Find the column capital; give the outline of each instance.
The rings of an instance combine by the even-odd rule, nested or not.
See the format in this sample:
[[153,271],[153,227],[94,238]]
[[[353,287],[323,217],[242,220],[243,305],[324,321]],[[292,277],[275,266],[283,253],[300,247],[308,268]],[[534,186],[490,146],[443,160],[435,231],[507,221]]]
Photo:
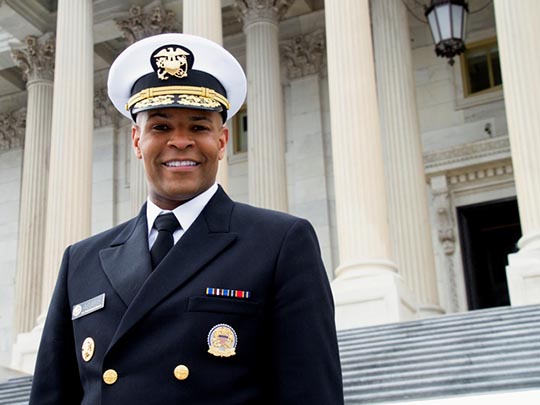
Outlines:
[[24,139],[26,123],[26,109],[23,108],[15,111],[4,113],[0,113],[0,151],[22,146],[24,143]]
[[176,19],[175,13],[171,10],[167,10],[161,5],[156,6],[148,12],[142,6],[133,5],[129,10],[129,14],[127,18],[123,19],[115,19],[117,27],[121,30],[124,37],[130,45],[137,41],[150,36],[157,35],[162,33],[175,32],[179,32],[179,25]]
[[277,25],[279,21],[286,13],[294,1],[295,0],[235,0],[235,7],[240,13],[241,20],[244,22],[244,29],[254,23],[263,21],[273,23]]
[[121,115],[116,109],[111,102],[108,96],[106,86],[100,88],[96,88],[94,94],[94,128],[99,128],[111,125],[115,126],[121,118]]
[[22,70],[24,80],[28,83],[38,79],[52,81],[54,76],[55,48],[55,38],[50,32],[39,37],[33,36],[27,36],[24,40],[24,47],[11,49],[11,56],[16,65]]
[[324,30],[320,29],[307,34],[301,34],[286,40],[281,43],[281,55],[286,63],[288,78],[292,80],[298,78],[312,74],[322,73],[321,71],[324,67],[322,62],[326,52],[325,34]]

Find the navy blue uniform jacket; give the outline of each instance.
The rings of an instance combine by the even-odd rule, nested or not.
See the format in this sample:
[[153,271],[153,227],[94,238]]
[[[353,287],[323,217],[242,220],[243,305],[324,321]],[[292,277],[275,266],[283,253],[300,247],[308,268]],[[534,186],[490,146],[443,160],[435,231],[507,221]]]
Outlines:
[[[314,230],[306,220],[233,202],[220,188],[196,220],[156,269],[152,273],[149,255],[145,206],[137,217],[112,229],[70,246],[65,252],[46,322],[39,351],[30,401],[31,405],[240,404],[306,404],[337,405],[343,403],[341,373],[335,329],[332,297]],[[229,357],[216,357],[208,352],[207,337],[213,326],[224,323],[231,326],[237,334],[236,354]],[[104,308],[72,320],[72,309],[75,305],[105,293]],[[206,295],[206,288],[222,288],[250,291],[250,299],[241,299]],[[82,359],[81,346],[88,336],[96,342],[93,356],[87,363]],[[113,385],[104,384],[102,376],[107,369],[114,369],[119,377]],[[190,370],[186,380],[175,379],[174,368],[182,363]]]

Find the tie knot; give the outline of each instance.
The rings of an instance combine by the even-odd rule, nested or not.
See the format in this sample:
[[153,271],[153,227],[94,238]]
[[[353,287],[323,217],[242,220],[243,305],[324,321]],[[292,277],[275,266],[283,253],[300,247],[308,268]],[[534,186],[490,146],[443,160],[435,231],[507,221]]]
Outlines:
[[177,219],[173,213],[167,213],[169,214],[160,215],[155,219],[154,226],[158,231],[164,231],[173,232],[180,227],[180,225]]

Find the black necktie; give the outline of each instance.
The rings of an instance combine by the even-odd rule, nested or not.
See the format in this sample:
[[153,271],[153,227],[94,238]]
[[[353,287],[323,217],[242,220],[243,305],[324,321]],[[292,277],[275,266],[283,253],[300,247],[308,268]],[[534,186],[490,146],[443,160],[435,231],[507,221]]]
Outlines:
[[174,244],[173,232],[181,226],[173,213],[168,213],[157,217],[154,223],[154,228],[158,229],[158,235],[150,251],[152,264],[152,268],[155,269],[173,246]]

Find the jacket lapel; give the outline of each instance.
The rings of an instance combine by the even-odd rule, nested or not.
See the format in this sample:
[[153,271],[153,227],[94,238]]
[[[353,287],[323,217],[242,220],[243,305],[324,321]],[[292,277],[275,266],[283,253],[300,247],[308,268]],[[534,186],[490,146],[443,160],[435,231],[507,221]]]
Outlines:
[[237,235],[229,232],[230,215],[234,204],[220,188],[212,198],[196,220],[164,259],[146,280],[126,311],[112,340],[109,348],[113,346],[132,326],[161,301],[187,282],[202,269],[211,260],[219,254],[236,239]]
[[112,243],[110,247],[102,250],[99,253],[100,260],[104,271],[112,286],[118,294],[126,306],[129,306],[132,301],[151,272],[151,264],[148,246],[148,235],[146,217],[146,204],[144,204],[137,218],[134,218]]

